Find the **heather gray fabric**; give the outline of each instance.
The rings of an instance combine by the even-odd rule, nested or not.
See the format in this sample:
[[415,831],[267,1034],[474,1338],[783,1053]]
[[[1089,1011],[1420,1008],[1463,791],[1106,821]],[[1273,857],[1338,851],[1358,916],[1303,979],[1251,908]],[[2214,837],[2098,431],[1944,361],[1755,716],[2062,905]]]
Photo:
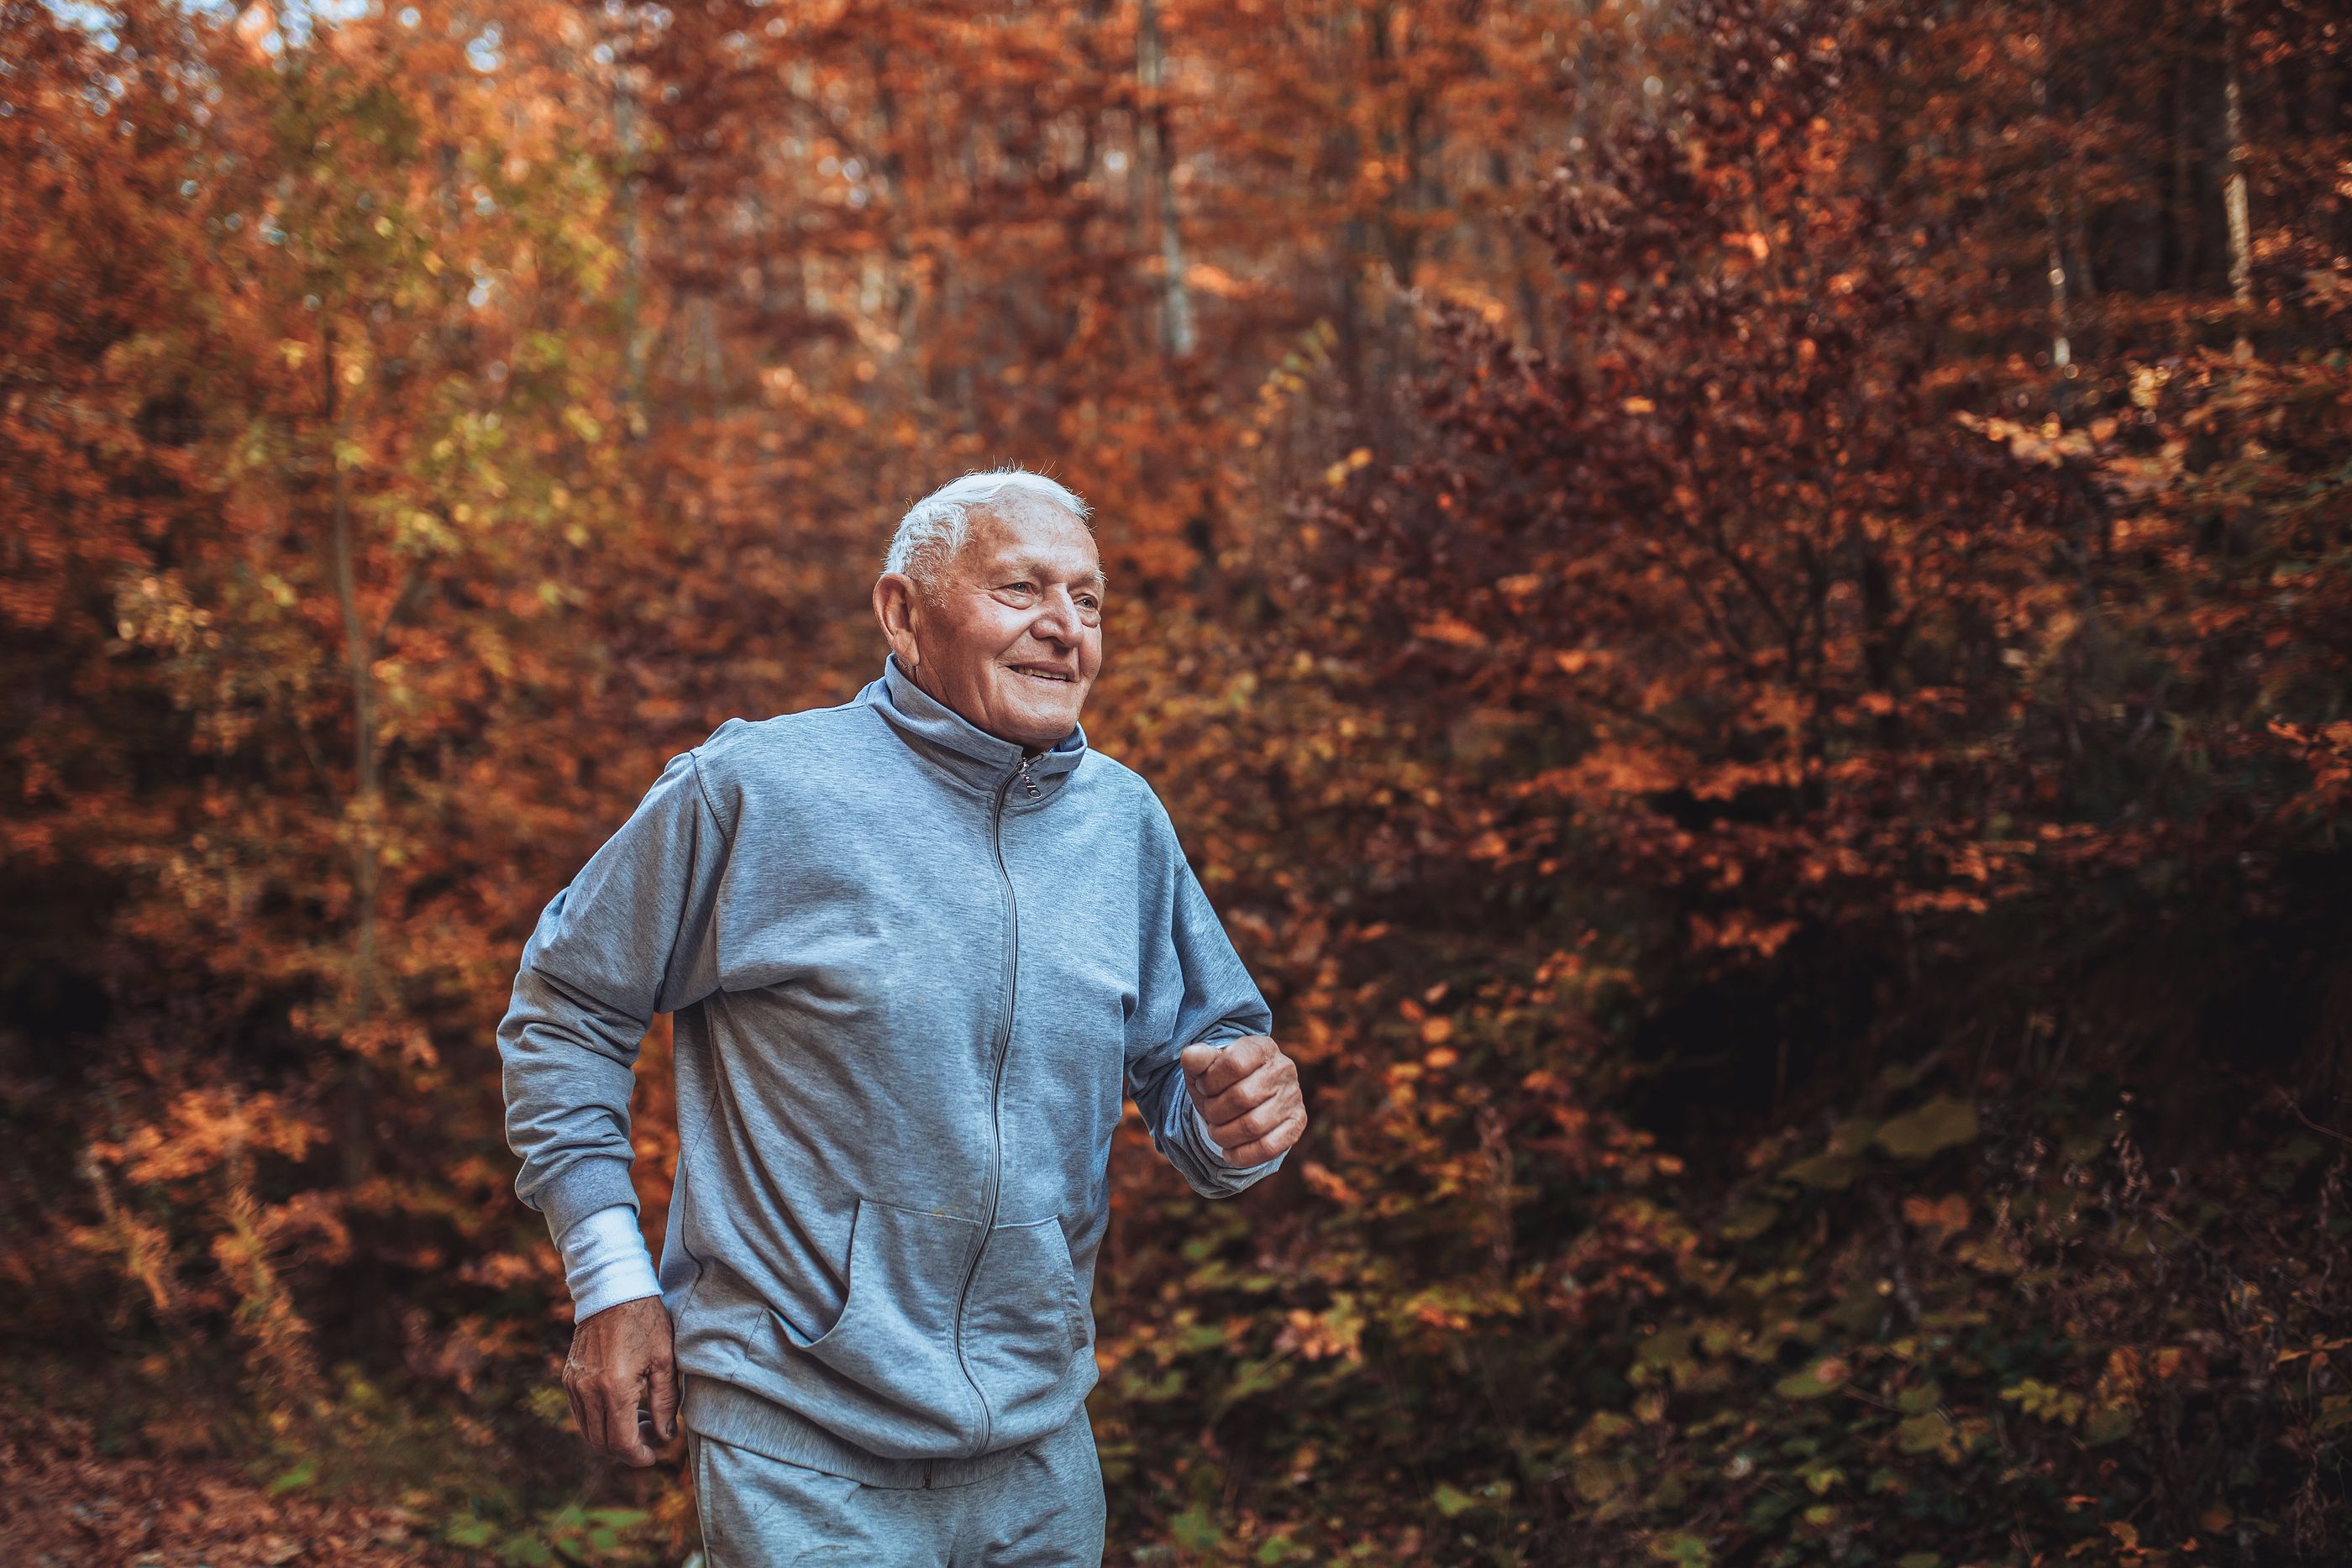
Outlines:
[[1107,1158],[1129,1092],[1160,1150],[1204,1197],[1235,1194],[1283,1163],[1235,1169],[1202,1134],[1181,1082],[1181,1047],[1271,1032],[1271,1016],[1188,865],[1164,808],[1142,778],[1087,745],[1082,727],[1037,758],[979,729],[914,685],[895,658],[851,703],[753,722],[733,719],[668,764],[635,811],[540,916],[499,1030],[518,1194],[562,1233],[579,1218],[633,1197],[627,1113],[638,1042],[656,1011],[674,1012],[679,1166],[659,1268],[693,1432],[875,1485],[924,1487],[987,1478],[1069,1419],[1097,1379],[1090,1291],[1108,1215]]
[[1106,1500],[1094,1437],[1082,1406],[1062,1427],[1027,1446],[1000,1472],[985,1479],[930,1488],[881,1488],[691,1434],[688,1443],[707,1568],[782,1568],[801,1564],[840,1564],[864,1568],[1099,1568],[1105,1552]]

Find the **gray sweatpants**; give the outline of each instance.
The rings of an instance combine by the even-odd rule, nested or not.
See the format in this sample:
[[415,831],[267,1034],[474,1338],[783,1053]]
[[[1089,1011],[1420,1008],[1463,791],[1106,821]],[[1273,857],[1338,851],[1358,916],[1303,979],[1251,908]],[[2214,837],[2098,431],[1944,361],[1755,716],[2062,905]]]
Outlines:
[[777,1568],[803,1563],[857,1564],[887,1568],[1100,1568],[1104,1553],[1106,1501],[1092,1427],[1082,1406],[1068,1424],[1034,1444],[1004,1469],[979,1480],[952,1486],[899,1487],[872,1485],[765,1456],[687,1431],[708,1568]]

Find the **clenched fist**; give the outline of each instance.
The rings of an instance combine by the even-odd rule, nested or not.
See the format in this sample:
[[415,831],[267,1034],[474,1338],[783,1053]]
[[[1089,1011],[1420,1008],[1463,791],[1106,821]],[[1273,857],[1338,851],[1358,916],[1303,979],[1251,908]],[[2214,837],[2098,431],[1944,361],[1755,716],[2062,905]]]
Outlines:
[[658,1458],[641,1427],[640,1405],[651,1413],[646,1426],[656,1441],[667,1443],[676,1434],[679,1391],[673,1356],[673,1325],[660,1296],[649,1296],[614,1305],[577,1323],[562,1380],[577,1424],[593,1449],[637,1469],[653,1465]]
[[1182,1050],[1181,1060],[1188,1092],[1228,1161],[1242,1167],[1261,1164],[1295,1146],[1303,1134],[1307,1121],[1296,1066],[1269,1036],[1255,1034],[1221,1045],[1192,1045]]

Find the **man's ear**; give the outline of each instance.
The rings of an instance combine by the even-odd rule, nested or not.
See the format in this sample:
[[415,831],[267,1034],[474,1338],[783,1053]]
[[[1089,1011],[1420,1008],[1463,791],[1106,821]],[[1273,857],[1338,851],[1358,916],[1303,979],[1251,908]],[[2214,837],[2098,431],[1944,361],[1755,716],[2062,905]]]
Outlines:
[[877,579],[873,591],[873,606],[891,650],[910,674],[919,666],[920,657],[916,631],[920,613],[920,595],[912,580],[903,572],[886,572]]

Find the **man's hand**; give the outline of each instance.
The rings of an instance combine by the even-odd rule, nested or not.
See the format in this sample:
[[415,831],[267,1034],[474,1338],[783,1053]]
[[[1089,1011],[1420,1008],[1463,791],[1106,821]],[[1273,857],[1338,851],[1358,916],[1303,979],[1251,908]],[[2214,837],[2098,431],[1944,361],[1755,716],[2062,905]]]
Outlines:
[[655,1440],[666,1443],[676,1436],[679,1389],[675,1367],[672,1322],[660,1297],[651,1295],[612,1306],[577,1323],[562,1379],[576,1422],[593,1449],[637,1469],[654,1465],[657,1456],[639,1430],[640,1398],[650,1410]]
[[1194,1045],[1184,1048],[1181,1059],[1187,1090],[1228,1161],[1242,1167],[1261,1164],[1296,1145],[1307,1126],[1307,1115],[1295,1064],[1268,1035],[1254,1035],[1222,1045]]

